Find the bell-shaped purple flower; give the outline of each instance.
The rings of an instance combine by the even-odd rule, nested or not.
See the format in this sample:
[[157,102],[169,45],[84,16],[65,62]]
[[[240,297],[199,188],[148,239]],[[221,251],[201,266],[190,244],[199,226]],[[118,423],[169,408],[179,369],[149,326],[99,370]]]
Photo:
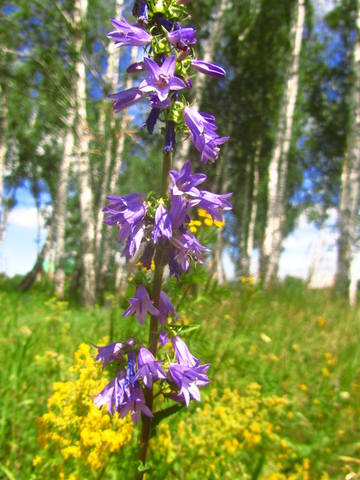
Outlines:
[[156,360],[154,356],[147,348],[141,347],[138,354],[138,371],[135,377],[136,380],[142,377],[145,387],[151,388],[154,380],[159,379],[163,380],[166,379],[166,374],[160,366],[162,362]]
[[118,414],[120,418],[125,417],[131,411],[131,417],[135,425],[139,422],[141,417],[141,413],[143,413],[149,417],[153,417],[152,413],[146,404],[141,386],[138,383],[133,386],[130,386],[128,392],[126,390],[125,400],[123,406],[118,410]]
[[177,336],[173,336],[172,343],[178,363],[171,363],[169,366],[169,371],[172,378],[176,385],[180,386],[179,396],[184,398],[186,405],[189,406],[190,398],[200,402],[200,396],[199,387],[207,385],[209,380],[206,374],[209,367],[209,364],[200,365],[200,360],[192,355],[184,341]]
[[92,345],[98,350],[97,352],[96,361],[100,361],[103,362],[103,368],[111,361],[116,360],[120,360],[123,354],[126,350],[134,345],[134,339],[131,338],[125,342],[120,342],[120,341],[112,343],[108,345],[102,346]]
[[139,248],[144,234],[144,222],[147,209],[144,194],[133,193],[125,196],[108,196],[107,199],[111,202],[103,208],[105,215],[104,223],[108,225],[116,225],[118,228],[118,241],[121,243],[127,239],[125,247],[122,253],[128,260],[133,257]]
[[114,31],[108,33],[107,36],[115,42],[115,46],[122,46],[126,45],[133,46],[143,46],[151,42],[152,36],[145,31],[144,29],[130,23],[124,18],[120,19],[122,20],[112,19],[111,18],[111,22],[115,29]]
[[194,235],[189,232],[183,233],[184,232],[179,232],[176,237],[172,238],[171,242],[174,248],[170,254],[171,260],[176,260],[181,267],[182,271],[187,271],[189,267],[190,263],[190,259],[203,263],[205,261],[203,252],[209,252],[210,250],[204,246],[200,244]]
[[137,102],[143,98],[143,93],[137,88],[131,88],[121,92],[109,95],[109,98],[114,99],[113,104],[114,111],[117,113],[130,106]]
[[184,27],[171,31],[166,35],[170,43],[179,49],[183,49],[191,45],[196,43],[196,30],[191,27]]
[[222,213],[225,211],[228,211],[232,209],[232,204],[228,200],[232,195],[232,193],[224,194],[216,194],[201,189],[200,193],[198,207],[204,209],[210,214],[213,219],[221,222],[223,219]]
[[219,146],[227,141],[229,137],[221,137],[216,133],[217,127],[215,123],[215,116],[205,113],[198,112],[194,107],[184,107],[183,114],[186,125],[188,126],[193,143],[196,148],[201,154],[200,161],[203,163],[214,162],[218,156],[219,152]]
[[155,92],[161,102],[166,100],[171,90],[180,90],[186,87],[184,81],[174,75],[176,63],[176,56],[173,55],[166,58],[160,67],[154,60],[145,57],[144,61],[145,67],[149,75],[146,79],[141,82],[139,86],[139,90],[144,93]]
[[[193,201],[190,202],[185,200],[182,196],[178,195],[174,195],[170,194],[171,201],[171,205],[169,213],[170,218],[173,229],[179,228],[185,223],[189,222],[190,218],[188,214],[189,210],[193,205]],[[195,204],[199,202],[196,199]]]
[[192,197],[196,197],[200,195],[199,191],[196,187],[205,181],[207,177],[205,174],[197,173],[193,174],[192,171],[191,162],[187,161],[182,167],[180,171],[172,170],[169,171],[170,182],[170,186],[169,190],[171,195],[175,196],[182,195],[188,195]]
[[169,315],[173,316],[175,319],[178,315],[176,311],[167,294],[163,291],[162,290],[160,294],[159,311],[160,311],[159,320],[162,325],[165,325],[167,321]]
[[201,60],[193,60],[192,59],[191,64],[195,69],[201,73],[211,76],[219,78],[224,77],[226,74],[226,70],[221,67],[215,64]]
[[147,130],[148,130],[149,134],[153,134],[154,128],[159,116],[161,111],[160,108],[155,107],[151,109],[150,114],[149,114],[144,126],[146,126]]
[[120,370],[116,377],[95,397],[94,404],[99,407],[106,405],[110,415],[113,415],[116,411],[121,419],[131,412],[132,419],[135,424],[139,423],[141,412],[151,417],[152,413],[146,405],[142,390],[136,377],[136,356],[135,352],[129,352],[126,372]]
[[109,415],[113,415],[114,411],[123,403],[124,397],[124,389],[126,380],[126,376],[124,371],[119,371],[114,379],[96,396],[94,401],[94,405],[101,408],[106,405]]
[[155,214],[155,218],[153,232],[153,240],[155,244],[158,242],[159,238],[163,237],[171,240],[172,234],[172,229],[171,218],[166,208],[160,203],[156,210]]
[[148,293],[146,289],[143,285],[139,285],[135,292],[134,297],[129,299],[130,306],[124,311],[123,316],[124,317],[130,316],[135,314],[140,324],[144,323],[147,313],[151,314],[149,315],[159,316],[160,313],[158,309],[154,307],[153,302],[150,298]]

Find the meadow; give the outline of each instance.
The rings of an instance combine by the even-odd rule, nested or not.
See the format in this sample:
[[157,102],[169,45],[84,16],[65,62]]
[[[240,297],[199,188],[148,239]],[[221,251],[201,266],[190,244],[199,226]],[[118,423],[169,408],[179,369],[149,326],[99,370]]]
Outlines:
[[[359,309],[351,310],[329,290],[308,290],[301,281],[289,279],[270,292],[265,292],[249,278],[242,278],[240,282],[224,288],[199,289],[185,295],[178,294],[183,336],[191,335],[192,352],[210,364],[211,384],[202,390],[202,403],[192,402],[188,412],[181,410],[155,425],[146,479],[265,479],[269,480],[296,479],[360,479],[360,392]],[[89,344],[98,344],[107,339],[122,339],[141,330],[134,319],[120,317],[127,300],[109,295],[104,304],[88,311],[52,297],[47,283],[40,283],[29,293],[21,294],[15,290],[15,283],[4,279],[1,284],[0,410],[0,479],[133,479],[136,466],[137,431],[128,420],[110,419],[108,415],[92,406],[91,395],[97,394],[104,382],[100,366],[94,362],[95,349]]]

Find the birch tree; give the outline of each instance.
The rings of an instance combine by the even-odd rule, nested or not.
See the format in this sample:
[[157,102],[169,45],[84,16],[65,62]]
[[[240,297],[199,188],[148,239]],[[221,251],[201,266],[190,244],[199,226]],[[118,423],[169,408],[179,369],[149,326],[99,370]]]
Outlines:
[[269,286],[277,277],[283,237],[283,226],[285,218],[285,195],[288,166],[288,158],[291,142],[292,131],[296,101],[298,92],[300,55],[305,21],[305,0],[297,0],[296,7],[291,28],[291,51],[279,118],[275,143],[268,170],[268,200],[266,224],[262,250],[261,270],[265,287]]
[[[341,178],[341,189],[338,216],[339,214],[339,236],[337,250],[337,265],[336,286],[338,291],[349,296],[349,287],[352,256],[352,250],[354,246],[356,220],[358,215],[359,203],[360,179],[360,6],[357,0],[356,6],[355,39],[354,38],[352,65],[352,79],[349,98],[350,118],[347,145]],[[352,293],[352,302],[354,302],[354,294]]]
[[65,134],[63,154],[58,176],[58,185],[55,203],[55,265],[54,288],[56,294],[61,298],[64,296],[64,285],[65,275],[64,270],[65,238],[66,217],[67,209],[67,188],[70,166],[74,144],[74,133],[73,133],[75,113],[73,108],[71,105],[69,112]]
[[76,88],[75,86],[77,105],[76,134],[77,147],[76,152],[76,166],[79,186],[80,213],[82,226],[81,233],[81,243],[83,267],[84,271],[82,298],[83,304],[89,306],[95,302],[95,264],[94,247],[95,225],[93,211],[93,194],[91,186],[90,175],[89,144],[90,136],[87,118],[86,103],[86,68],[82,56],[84,50],[85,42],[84,33],[82,28],[86,21],[87,16],[88,4],[88,0],[76,0],[74,6],[74,20],[77,28],[75,44],[75,50],[77,54],[77,59],[75,67],[76,73]]

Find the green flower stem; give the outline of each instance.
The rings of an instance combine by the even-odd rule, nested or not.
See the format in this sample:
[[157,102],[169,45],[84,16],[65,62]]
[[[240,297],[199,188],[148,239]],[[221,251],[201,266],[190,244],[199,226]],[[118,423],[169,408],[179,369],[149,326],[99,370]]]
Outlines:
[[[162,257],[162,249],[157,248],[155,259],[154,286],[152,299],[156,308],[159,308],[160,298],[164,268],[164,265]],[[151,432],[151,418],[142,414],[142,425],[140,439],[139,459],[145,466]],[[164,197],[167,195],[168,185],[168,174],[171,167],[172,159],[172,152],[164,152],[163,160],[162,181],[161,196]],[[150,321],[149,342],[149,349],[156,358],[158,340],[158,316],[152,316]],[[145,389],[144,397],[147,405],[151,412],[153,411],[153,388],[149,389]],[[137,476],[137,480],[142,480],[145,472],[138,472]]]

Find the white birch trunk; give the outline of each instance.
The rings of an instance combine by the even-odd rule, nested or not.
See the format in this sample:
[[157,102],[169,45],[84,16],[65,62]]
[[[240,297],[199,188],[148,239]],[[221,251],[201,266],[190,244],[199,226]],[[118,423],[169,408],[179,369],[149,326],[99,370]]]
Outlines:
[[299,65],[301,48],[305,19],[305,0],[299,0],[297,3],[296,13],[291,29],[292,47],[291,58],[281,108],[277,135],[272,157],[269,166],[268,197],[268,206],[265,233],[264,237],[262,255],[262,271],[264,284],[267,288],[277,278],[282,242],[282,229],[285,216],[285,197],[286,181],[288,166],[288,157],[291,141],[292,130],[296,100],[298,91],[299,75]]
[[[358,212],[359,202],[360,172],[360,13],[359,2],[357,3],[356,35],[354,40],[353,61],[353,83],[351,89],[351,119],[349,128],[347,152],[344,161],[341,179],[341,192],[339,208],[339,236],[337,248],[338,250],[336,284],[337,289],[344,294],[349,295],[349,289],[350,273],[352,258],[352,249],[354,244],[356,220]],[[353,292],[351,300],[354,302]]]
[[[203,49],[202,58],[200,59],[210,62],[214,59],[217,46],[221,36],[223,17],[225,12],[231,5],[230,0],[220,0],[218,8],[213,19],[210,21],[209,28],[210,33],[208,38],[202,43]],[[175,168],[180,169],[187,159],[190,151],[191,144],[191,140],[188,138],[182,141],[177,147],[175,157]],[[192,90],[193,92],[194,105],[201,106],[201,100],[204,87],[206,80],[206,75],[199,73],[194,78]]]
[[251,185],[252,181],[251,170],[251,161],[249,160],[246,165],[245,172],[245,184],[243,187],[243,206],[241,215],[240,236],[240,257],[239,261],[240,273],[241,276],[247,276],[249,268],[249,259],[247,255],[248,226],[249,216],[249,211],[251,207]]
[[7,149],[6,145],[7,127],[7,120],[8,114],[6,100],[5,88],[3,84],[1,84],[0,103],[1,112],[0,135],[0,246],[1,246],[3,235],[2,235],[5,228],[6,221],[5,210],[3,213],[3,201],[2,203],[3,189],[5,158]]
[[64,141],[64,148],[59,171],[56,196],[55,205],[56,210],[55,219],[55,264],[54,287],[55,294],[61,298],[64,296],[64,283],[65,279],[64,266],[65,236],[67,209],[67,189],[70,167],[74,144],[74,136],[73,129],[75,116],[73,107],[71,106],[70,108]]
[[[93,214],[93,193],[91,188],[90,175],[89,148],[89,135],[86,108],[86,70],[85,65],[81,58],[84,43],[83,38],[83,33],[79,30],[76,42],[76,50],[78,57],[76,68],[77,77],[76,82],[77,116],[76,126],[77,140],[77,156],[76,160],[79,185],[80,212],[82,225],[81,238],[82,258],[84,270],[84,280],[82,296],[83,304],[89,306],[94,304],[95,300],[95,275],[94,252],[94,244],[95,224]],[[86,21],[88,4],[88,0],[76,0],[74,7],[74,18],[77,28],[80,30],[81,24]]]
[[259,174],[259,160],[261,149],[261,143],[259,143],[258,148],[255,155],[254,163],[253,186],[252,198],[248,231],[246,255],[247,255],[249,267],[249,271],[246,273],[250,274],[250,266],[254,248],[255,229],[257,214],[258,196]]

